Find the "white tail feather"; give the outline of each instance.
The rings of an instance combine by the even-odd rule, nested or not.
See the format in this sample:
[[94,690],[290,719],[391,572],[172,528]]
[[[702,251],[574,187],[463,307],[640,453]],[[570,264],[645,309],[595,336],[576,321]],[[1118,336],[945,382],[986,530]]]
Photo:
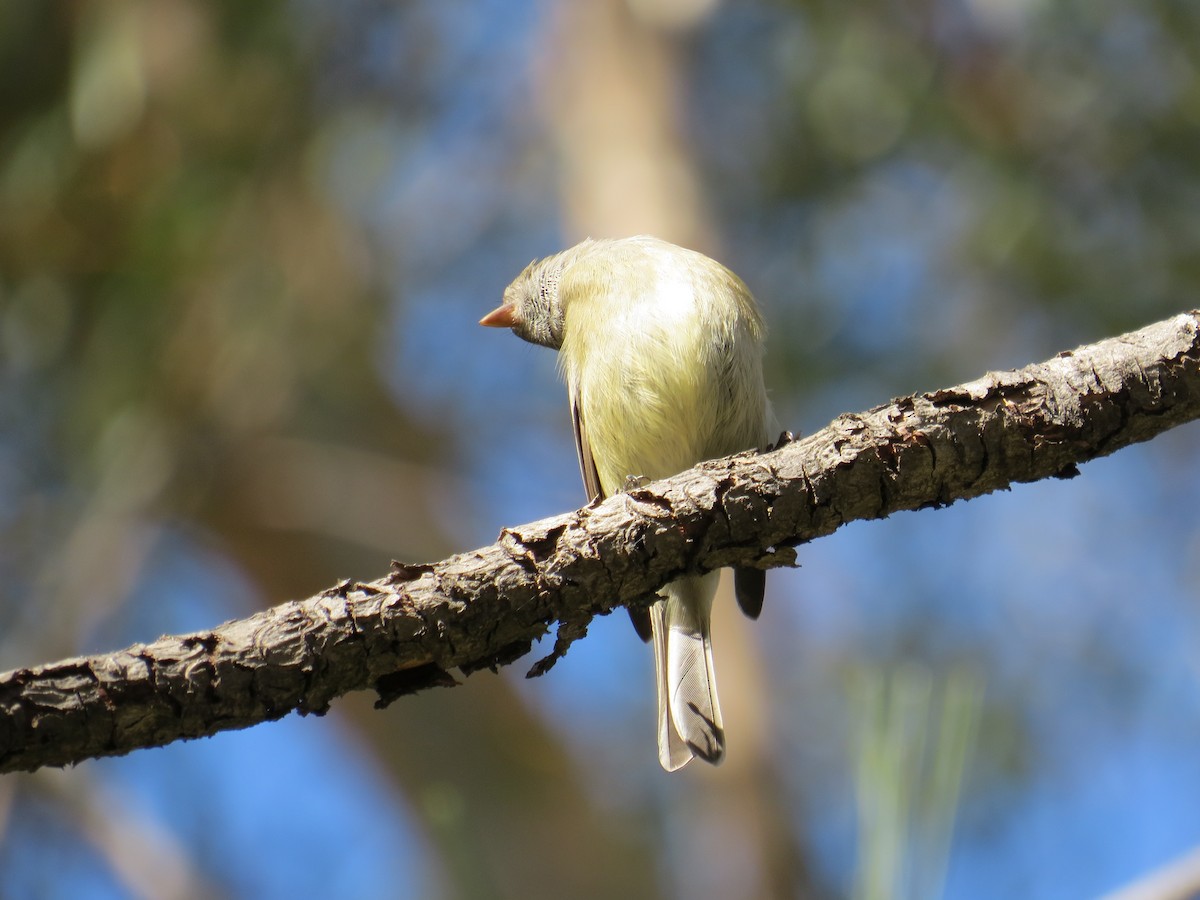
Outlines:
[[658,699],[658,736],[660,764],[668,771],[675,771],[697,756],[716,765],[724,756],[724,731],[717,695],[711,650],[710,625],[711,606],[719,578],[718,572],[704,576],[679,579],[664,588],[664,597],[651,607]]

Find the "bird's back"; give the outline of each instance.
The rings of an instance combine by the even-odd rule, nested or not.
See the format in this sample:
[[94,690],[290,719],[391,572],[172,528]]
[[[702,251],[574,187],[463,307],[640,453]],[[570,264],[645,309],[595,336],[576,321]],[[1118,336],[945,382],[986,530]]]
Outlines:
[[672,475],[700,461],[765,444],[767,403],[761,375],[763,324],[750,293],[736,275],[704,256],[648,237],[596,242],[563,275],[559,288],[565,311],[563,355],[566,377],[586,425],[601,484],[607,495],[619,490],[629,474],[655,479]]

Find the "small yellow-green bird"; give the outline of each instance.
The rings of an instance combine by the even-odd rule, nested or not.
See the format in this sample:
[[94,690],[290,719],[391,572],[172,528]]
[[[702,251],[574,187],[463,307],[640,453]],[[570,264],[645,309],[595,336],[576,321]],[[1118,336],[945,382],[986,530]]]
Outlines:
[[[507,327],[524,340],[556,349],[567,385],[579,463],[590,500],[620,491],[629,478],[662,479],[706,460],[766,445],[771,414],[762,375],[765,328],[752,293],[733,272],[704,255],[646,235],[614,240],[587,240],[567,250],[530,264],[505,290],[502,305],[481,319],[482,326]],[[639,635],[653,642],[657,676],[659,760],[665,769],[672,772],[696,757],[716,765],[724,756],[725,740],[713,668],[709,621],[719,573],[680,578],[665,587],[648,611],[630,612]],[[761,612],[765,577],[760,569],[736,569],[735,590],[740,607],[753,619]]]

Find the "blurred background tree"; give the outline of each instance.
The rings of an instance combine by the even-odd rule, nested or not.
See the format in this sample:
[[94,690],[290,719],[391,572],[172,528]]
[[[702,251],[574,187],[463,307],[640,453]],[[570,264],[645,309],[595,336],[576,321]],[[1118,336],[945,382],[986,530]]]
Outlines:
[[[933,0],[923,4],[592,0],[576,3],[83,1],[0,5],[0,668],[10,668],[201,627],[350,578],[381,575],[391,557],[425,561],[492,540],[498,528],[577,506],[582,498],[554,356],[473,325],[527,260],[592,235],[650,232],[713,253],[748,280],[772,324],[768,377],[782,423],[809,432],[839,413],[1025,362],[1195,306],[1200,273],[1200,9],[1166,0]],[[764,623],[755,628],[724,609],[716,635],[730,739],[728,764],[664,776],[654,759],[651,659],[621,616],[599,621],[548,678],[526,683],[516,670],[374,711],[367,695],[339,701],[331,714],[0,782],[0,894],[13,897],[840,896],[1060,897],[1103,892],[1200,843],[1200,609],[1200,482],[1195,425],[1083,469],[1083,477],[879,523],[858,524],[802,552],[802,571],[773,574]]]

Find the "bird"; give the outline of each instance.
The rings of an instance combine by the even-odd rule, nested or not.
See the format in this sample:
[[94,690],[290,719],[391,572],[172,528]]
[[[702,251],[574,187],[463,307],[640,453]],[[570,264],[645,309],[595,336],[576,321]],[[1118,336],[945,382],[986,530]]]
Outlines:
[[[737,275],[706,255],[647,235],[614,239],[587,239],[564,251],[530,263],[504,291],[502,304],[479,320],[483,326],[511,329],[520,339],[556,350],[567,387],[577,455],[589,502],[606,498],[635,483],[668,477],[706,460],[766,446],[773,418],[763,378],[765,324],[752,293]],[[670,773],[696,758],[717,765],[725,756],[725,736],[714,672],[710,621],[720,571],[680,577],[664,587],[649,608],[629,608],[637,634],[653,644],[656,676],[659,762]],[[735,594],[742,612],[757,620],[763,605],[765,574],[761,569],[735,568]]]

